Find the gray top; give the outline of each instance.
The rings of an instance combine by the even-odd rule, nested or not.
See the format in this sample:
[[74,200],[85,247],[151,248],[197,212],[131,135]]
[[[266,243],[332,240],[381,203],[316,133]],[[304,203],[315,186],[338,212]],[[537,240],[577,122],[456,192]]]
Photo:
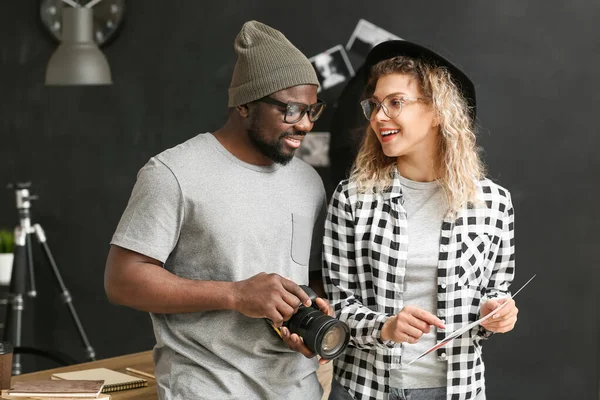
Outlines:
[[[442,222],[448,208],[441,188],[437,182],[415,182],[400,176],[404,201],[403,206],[407,213],[408,227],[408,251],[404,292],[404,304],[417,306],[435,315],[437,311],[436,300],[436,288],[439,248]],[[438,360],[434,352],[408,366],[404,366],[436,343],[436,328],[432,328],[431,332],[422,336],[416,344],[402,344],[402,364],[399,369],[390,370],[390,387],[406,389],[446,387],[447,362]]]
[[[320,245],[326,201],[322,181],[314,169],[296,158],[287,165],[256,166],[242,162],[226,150],[212,134],[201,134],[152,158],[140,171],[130,199],[111,243],[163,261],[167,270],[183,278],[199,280],[239,281],[263,272],[280,274],[300,284],[308,284],[308,263],[316,270],[320,269]],[[317,362],[288,349],[263,319],[252,319],[233,311],[211,311],[183,314],[151,314],[157,343],[154,350],[159,399],[236,399],[240,398],[281,399],[320,399],[321,387],[316,376]],[[316,240],[311,247],[311,235]]]

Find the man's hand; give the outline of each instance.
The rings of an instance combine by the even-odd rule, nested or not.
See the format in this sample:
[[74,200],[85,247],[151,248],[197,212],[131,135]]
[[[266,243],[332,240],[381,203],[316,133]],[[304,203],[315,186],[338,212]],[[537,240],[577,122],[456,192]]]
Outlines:
[[382,330],[381,335],[381,340],[391,340],[398,343],[404,342],[413,344],[418,342],[422,335],[429,332],[432,325],[444,330],[445,327],[441,320],[432,314],[418,307],[407,305],[402,309],[400,313],[389,318],[385,323]]
[[[292,350],[299,352],[308,358],[313,358],[316,354],[306,347],[301,337],[300,337],[295,333],[290,334],[289,328],[283,327],[281,330],[283,342]],[[334,316],[334,311],[328,301],[322,298],[317,298],[315,302],[321,312],[328,315],[332,317]],[[323,358],[319,358],[319,364],[324,364],[331,361]]]
[[276,274],[267,274],[263,272],[245,280],[241,281],[235,283],[234,295],[234,309],[244,315],[254,318],[266,318],[272,321],[274,326],[279,327],[295,313],[300,305],[310,306],[311,302],[310,298],[302,288],[292,281]]
[[505,333],[511,331],[514,327],[517,320],[518,309],[516,306],[514,299],[505,299],[491,299],[482,304],[480,308],[480,316],[483,318],[495,309],[506,302],[508,303],[500,310],[481,324],[486,330],[497,333]]

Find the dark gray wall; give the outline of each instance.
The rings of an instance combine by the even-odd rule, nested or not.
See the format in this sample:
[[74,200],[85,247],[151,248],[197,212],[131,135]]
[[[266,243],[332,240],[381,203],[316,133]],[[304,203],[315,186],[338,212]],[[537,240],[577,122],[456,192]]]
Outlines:
[[[443,50],[469,73],[477,85],[480,135],[491,177],[512,191],[516,211],[517,287],[536,272],[539,276],[516,299],[520,309],[519,321],[513,333],[495,336],[485,346],[489,399],[590,399],[598,397],[598,256],[600,211],[598,207],[600,160],[596,153],[600,143],[597,126],[599,97],[600,45],[598,30],[600,4],[596,0],[549,1],[545,0],[381,2],[337,1],[304,1],[290,7],[281,1],[222,1],[211,4],[198,1],[128,1],[126,25],[118,39],[105,50],[114,75],[114,86],[97,88],[52,88],[43,86],[45,66],[55,46],[38,21],[37,0],[0,0],[0,186],[15,180],[31,180],[40,199],[33,205],[34,220],[45,228],[50,245],[90,339],[100,358],[149,349],[154,342],[148,315],[108,304],[103,291],[103,268],[110,238],[127,201],[138,169],[153,155],[200,132],[216,129],[225,120],[227,88],[235,60],[231,43],[244,21],[254,18],[280,29],[309,56],[347,41],[359,18],[364,18],[402,37]],[[85,357],[68,310],[60,303],[49,269],[40,254],[35,254],[40,297],[25,311],[34,327],[25,335],[33,346],[58,349],[82,361]],[[11,226],[17,221],[13,193],[0,190],[0,225]],[[29,368],[45,366],[40,361],[30,360]]]

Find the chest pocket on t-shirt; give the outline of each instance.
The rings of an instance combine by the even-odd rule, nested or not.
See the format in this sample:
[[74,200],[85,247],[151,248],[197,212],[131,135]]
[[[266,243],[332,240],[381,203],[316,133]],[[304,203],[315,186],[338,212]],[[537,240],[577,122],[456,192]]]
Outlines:
[[462,254],[458,273],[459,277],[459,283],[464,286],[478,286],[481,284],[484,272],[484,267],[487,261],[487,256],[490,249],[491,241],[490,237],[486,234],[469,233],[463,236],[463,241],[461,245],[462,249]]
[[310,218],[297,214],[292,213],[292,232],[291,255],[292,260],[298,264],[306,266],[309,260],[311,241],[313,227],[312,226]]

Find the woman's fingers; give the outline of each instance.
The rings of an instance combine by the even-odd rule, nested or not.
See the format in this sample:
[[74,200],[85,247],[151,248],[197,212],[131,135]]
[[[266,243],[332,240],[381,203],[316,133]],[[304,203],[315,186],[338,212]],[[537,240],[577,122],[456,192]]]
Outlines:
[[445,328],[441,320],[432,314],[420,308],[408,305],[404,307],[397,317],[396,332],[396,341],[412,343],[416,343],[420,339],[422,335],[430,332],[432,325],[442,328]]

